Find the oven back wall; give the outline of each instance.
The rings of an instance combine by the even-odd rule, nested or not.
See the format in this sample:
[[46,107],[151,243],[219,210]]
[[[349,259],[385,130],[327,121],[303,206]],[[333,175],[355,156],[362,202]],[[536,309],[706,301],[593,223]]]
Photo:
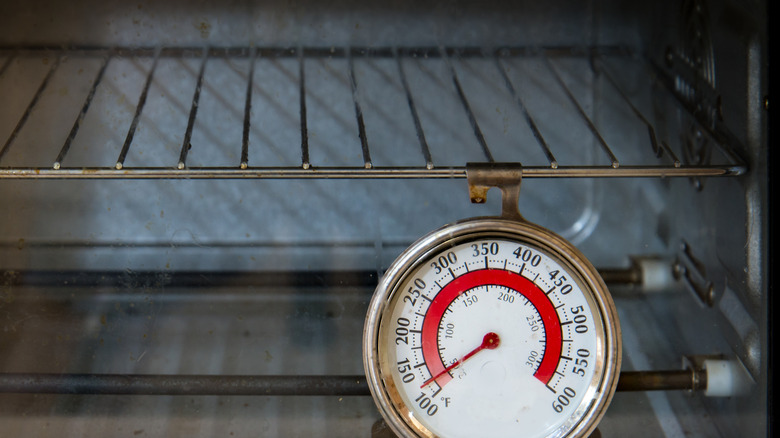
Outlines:
[[[27,179],[0,178],[0,371],[6,373],[266,374],[362,375],[360,342],[367,303],[377,279],[397,255],[419,237],[451,221],[501,212],[499,194],[492,190],[486,205],[471,205],[462,172],[466,162],[520,162],[532,169],[554,169],[540,135],[555,156],[555,165],[600,166],[610,171],[641,166],[674,169],[673,158],[666,152],[657,158],[646,127],[604,72],[609,72],[684,166],[735,162],[711,144],[704,154],[712,162],[692,163],[684,148],[696,137],[695,120],[665,90],[646,63],[648,57],[663,66],[666,47],[677,45],[679,2],[630,5],[619,1],[54,1],[0,4],[0,167],[33,174]],[[725,121],[751,154],[745,178],[539,178],[526,175],[521,188],[520,213],[575,243],[598,268],[627,267],[631,256],[658,257],[671,267],[686,241],[715,284],[715,307],[703,306],[682,280],[666,285],[661,295],[644,294],[642,286],[612,287],[624,325],[625,369],[679,369],[683,354],[722,354],[746,364],[757,383],[749,396],[715,400],[682,392],[619,393],[600,428],[604,436],[757,436],[765,429],[766,352],[764,230],[766,177],[755,165],[765,156],[761,111],[749,97],[762,94],[760,38],[741,40],[754,4],[713,3],[709,9],[719,30],[716,56]],[[0,430],[14,436],[368,436],[379,415],[370,397],[225,397],[0,395]],[[444,173],[433,179],[316,178],[317,172],[413,168]],[[245,159],[249,169],[294,171],[299,178],[191,179],[186,172],[205,169],[237,171]],[[152,169],[164,179],[124,179],[107,173]],[[86,179],[42,179],[35,172],[80,172]],[[622,163],[613,167],[602,143],[609,144]],[[496,59],[490,55],[500,46],[518,50]]]

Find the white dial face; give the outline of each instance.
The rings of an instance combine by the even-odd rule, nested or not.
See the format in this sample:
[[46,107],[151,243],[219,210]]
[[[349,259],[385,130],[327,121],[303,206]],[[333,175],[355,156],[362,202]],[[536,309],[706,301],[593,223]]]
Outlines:
[[563,259],[529,242],[502,237],[485,236],[462,240],[455,245],[442,246],[426,257],[402,278],[387,302],[378,330],[379,369],[383,370],[382,380],[395,410],[411,430],[422,436],[463,437],[532,437],[565,436],[588,414],[600,389],[605,361],[604,321],[591,291],[586,289],[581,276]]

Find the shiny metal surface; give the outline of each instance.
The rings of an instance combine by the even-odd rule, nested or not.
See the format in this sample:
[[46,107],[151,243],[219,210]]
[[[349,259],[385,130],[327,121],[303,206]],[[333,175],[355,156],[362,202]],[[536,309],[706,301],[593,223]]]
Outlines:
[[[288,375],[261,376],[255,375],[234,376],[196,375],[154,375],[76,374],[22,374],[0,373],[0,393],[63,394],[156,395],[199,395],[234,396],[238,395],[273,396],[369,396],[370,392],[364,375],[314,375],[310,376]],[[706,389],[706,374],[690,369],[684,370],[621,372],[615,391],[668,391],[673,390],[690,391]]]
[[[52,169],[29,168],[23,169],[0,169],[0,178],[13,179],[441,179],[466,178],[466,166],[442,168],[389,168],[373,167],[369,169],[341,168],[236,168],[198,168],[192,169],[136,168],[116,170],[108,168]],[[671,167],[653,166],[641,167],[623,166],[617,169],[609,167],[573,167],[541,168],[524,166],[524,176],[528,178],[652,178],[736,176],[744,174],[745,170],[742,166]]]
[[[190,48],[64,48],[0,48],[7,59],[6,68],[15,60],[56,58],[0,151],[0,178],[158,179],[201,178],[208,179],[281,178],[430,178],[461,176],[464,168],[435,164],[424,134],[426,127],[417,113],[415,101],[423,98],[410,91],[406,70],[413,68],[430,75],[428,64],[443,61],[452,86],[451,93],[457,96],[480,153],[469,160],[495,161],[488,141],[470,100],[485,98],[462,84],[457,72],[475,60],[480,69],[497,70],[511,99],[515,101],[533,135],[533,141],[544,153],[547,162],[537,163],[522,154],[525,140],[517,139],[517,161],[523,161],[528,177],[695,177],[740,175],[746,171],[744,163],[732,154],[726,154],[714,163],[680,164],[676,154],[665,140],[658,140],[657,131],[626,94],[609,71],[612,63],[637,63],[628,48],[597,47],[584,52],[577,47],[476,49],[465,47],[414,48],[400,47],[384,48],[362,47],[339,48],[303,47],[288,49],[264,47]],[[255,67],[258,61],[265,63],[291,58],[298,59],[299,113],[301,158],[298,165],[252,166],[250,162],[250,141],[253,86],[256,82],[265,83],[263,76],[255,78]],[[145,108],[158,63],[179,59],[201,59],[194,72],[195,82],[178,158],[175,162],[150,168],[125,163]],[[70,62],[101,61],[100,65],[68,135],[49,165],[25,166],[2,161],[25,125],[64,57]],[[97,168],[68,158],[74,140],[96,141],[77,137],[83,123],[95,123],[88,113],[95,95],[107,87],[102,80],[107,67],[116,59],[153,58],[139,96],[135,102],[134,114],[116,161]],[[306,65],[309,60],[347,60],[344,66],[355,116],[354,129],[362,156],[361,163],[348,167],[334,167],[311,160],[311,154],[307,100],[320,91],[306,83]],[[625,150],[626,146],[618,144],[610,146],[562,77],[558,63],[598,55],[599,68],[649,132],[651,145],[657,156],[644,158],[644,162],[620,161],[615,151]],[[222,146],[230,157],[240,154],[233,167],[214,166],[199,160],[199,164],[188,164],[187,158],[192,148],[193,128],[213,118],[212,114],[198,114],[199,102],[209,59],[227,63],[238,72],[234,62],[249,63],[240,143]],[[368,138],[365,111],[387,111],[381,107],[363,108],[361,101],[370,90],[358,82],[355,64],[364,66],[389,57],[396,58],[398,72],[390,66],[378,71],[391,85],[398,80],[402,84],[421,149],[420,166],[393,167],[372,159],[371,149],[387,149],[381,138]],[[599,165],[603,158],[579,156],[580,162],[565,162],[555,157],[552,150],[558,147],[545,138],[515,85],[539,80],[535,76],[549,74],[571,105],[572,115],[583,123],[607,160],[608,165]],[[541,59],[546,72],[527,70],[522,74],[510,65],[525,60]],[[110,150],[100,150],[99,145],[87,145],[100,155],[89,158],[90,162],[107,160]],[[389,116],[395,125],[407,123],[408,115],[397,113]],[[196,150],[211,150],[216,145],[198,144]],[[716,141],[734,143],[734,138],[721,136]],[[665,165],[661,149],[673,159]],[[470,74],[486,75],[487,71],[464,70]],[[588,149],[588,141],[584,139],[581,145],[566,145]],[[49,150],[56,145],[39,144],[35,147]],[[728,143],[722,147],[728,152],[737,146]],[[60,111],[72,111],[69,107],[61,106]],[[218,157],[217,162],[224,162],[226,157]],[[438,101],[438,96],[425,96]]]

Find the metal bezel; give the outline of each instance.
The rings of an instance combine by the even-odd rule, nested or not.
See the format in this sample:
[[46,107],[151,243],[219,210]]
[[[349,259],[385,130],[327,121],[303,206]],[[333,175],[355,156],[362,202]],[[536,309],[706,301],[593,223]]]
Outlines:
[[[370,390],[382,416],[394,432],[402,437],[435,436],[411,416],[406,421],[396,407],[391,392],[386,386],[378,348],[381,322],[391,300],[406,276],[431,254],[471,239],[488,237],[505,237],[530,243],[553,256],[579,274],[586,297],[600,313],[603,331],[600,335],[604,350],[601,374],[596,373],[588,388],[595,389],[592,401],[584,414],[565,434],[555,433],[551,436],[581,437],[588,436],[597,426],[611,400],[617,383],[621,362],[621,337],[616,308],[605,284],[596,270],[578,249],[555,233],[532,223],[501,218],[474,218],[450,224],[432,232],[418,240],[397,257],[379,282],[368,309],[363,336],[364,366]],[[410,423],[416,423],[414,429]]]

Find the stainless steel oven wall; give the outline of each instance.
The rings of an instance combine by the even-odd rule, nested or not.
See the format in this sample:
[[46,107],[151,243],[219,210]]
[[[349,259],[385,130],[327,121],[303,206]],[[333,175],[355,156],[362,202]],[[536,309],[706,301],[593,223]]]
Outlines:
[[[669,228],[675,230],[671,243],[680,245],[677,267],[689,289],[710,289],[711,301],[696,313],[701,318],[710,318],[711,328],[681,342],[678,348],[690,350],[703,345],[713,335],[706,332],[715,327],[755,380],[751,395],[726,399],[709,398],[703,401],[727,435],[764,435],[766,420],[755,413],[766,410],[768,386],[767,376],[768,262],[766,258],[767,250],[767,98],[766,6],[755,2],[701,1],[686,1],[659,9],[656,16],[675,17],[665,21],[674,32],[664,32],[665,25],[653,29],[648,40],[648,51],[673,71],[679,95],[691,110],[690,114],[715,130],[725,129],[734,135],[745,148],[741,151],[751,169],[745,177],[731,183],[716,180],[677,182],[672,185],[668,205],[674,209],[662,214],[662,222],[672,218]],[[701,131],[691,127],[691,115],[677,114],[680,124],[678,133],[690,160],[706,161],[712,146],[700,136]]]
[[[616,1],[426,2],[304,1],[294,2],[31,2],[0,5],[0,96],[1,168],[51,170],[99,76],[100,84],[61,165],[63,169],[115,167],[142,96],[147,96],[124,167],[177,170],[199,81],[200,93],[185,168],[240,166],[247,81],[253,77],[251,122],[248,134],[249,166],[302,168],[301,83],[305,84],[306,126],[311,168],[366,168],[354,103],[361,105],[373,169],[426,165],[414,117],[422,126],[435,170],[487,159],[452,80],[456,76],[494,160],[551,167],[500,71],[506,74],[561,165],[610,165],[601,143],[578,111],[577,104],[620,158],[622,168],[635,163],[670,163],[668,154],[656,159],[645,127],[610,81],[610,74],[685,165],[719,164],[723,153],[703,126],[732,131],[749,170],[745,176],[720,178],[525,178],[519,207],[526,218],[570,238],[598,267],[628,267],[633,256],[659,258],[678,278],[655,293],[642,286],[613,286],[624,329],[625,369],[679,369],[684,356],[718,354],[738,361],[756,382],[746,395],[718,399],[680,392],[618,393],[600,429],[605,436],[760,436],[766,428],[767,373],[765,108],[766,33],[762,2],[690,1],[634,5]],[[499,213],[499,195],[491,192],[487,205],[470,205],[465,179],[288,179],[268,180],[0,179],[0,269],[3,273],[0,315],[3,319],[0,372],[187,374],[361,374],[359,339],[371,283],[349,276],[357,272],[381,273],[401,250],[421,235],[455,219]],[[378,416],[370,398],[27,396],[1,395],[3,429],[19,435],[110,434],[192,435],[367,436]],[[504,59],[500,68],[481,56],[446,57],[434,51],[444,47],[477,48],[526,47],[531,54]],[[344,56],[349,48],[433,48],[432,57]],[[259,285],[208,283],[220,272],[247,276],[268,272],[282,279]],[[315,56],[246,56],[252,48],[323,49]],[[119,52],[109,60],[80,54],[96,48],[151,49],[144,52]],[[589,56],[588,48],[624,48],[629,55]],[[203,48],[245,48],[242,53],[202,57]],[[548,48],[574,48],[574,56],[539,57]],[[203,274],[203,282],[171,283],[181,273]],[[679,105],[661,85],[665,77],[689,108]],[[155,55],[159,47],[184,48],[180,53]],[[408,93],[412,96],[418,115],[410,113]],[[114,277],[94,281],[94,272]]]

